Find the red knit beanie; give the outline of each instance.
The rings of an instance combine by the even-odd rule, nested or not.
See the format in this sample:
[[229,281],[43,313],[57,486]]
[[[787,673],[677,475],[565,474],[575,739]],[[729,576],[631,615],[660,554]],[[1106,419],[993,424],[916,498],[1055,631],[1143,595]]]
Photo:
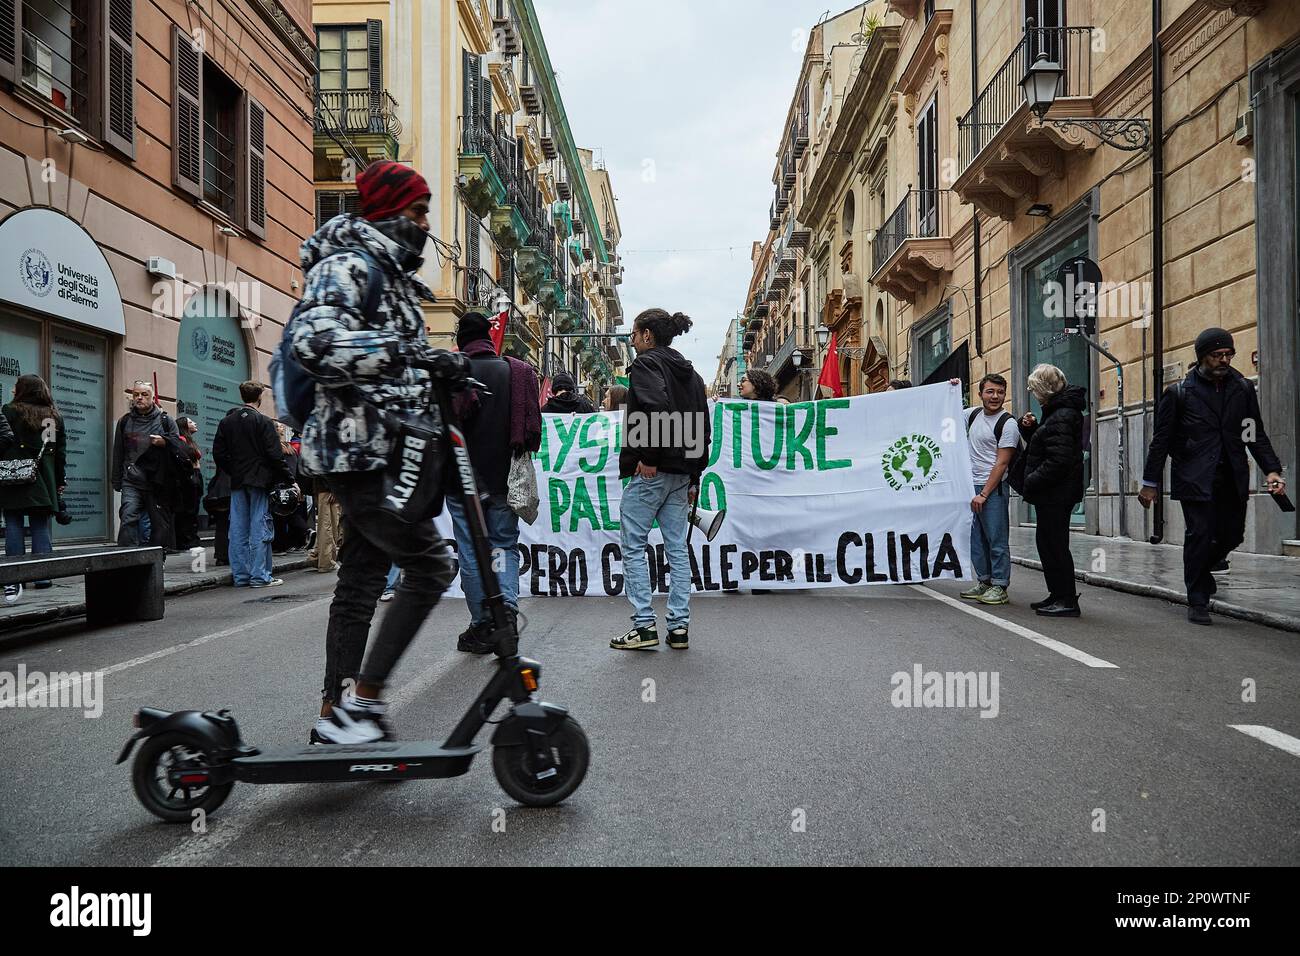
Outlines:
[[417,201],[431,196],[431,192],[424,177],[408,165],[392,161],[382,161],[368,165],[357,177],[356,183],[360,201],[361,215],[368,220],[377,221],[395,216]]

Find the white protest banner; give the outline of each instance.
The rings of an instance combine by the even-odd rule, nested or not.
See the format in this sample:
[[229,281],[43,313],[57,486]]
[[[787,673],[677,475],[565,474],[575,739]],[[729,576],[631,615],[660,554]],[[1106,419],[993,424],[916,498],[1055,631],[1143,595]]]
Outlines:
[[[710,464],[702,478],[699,508],[727,512],[721,529],[710,543],[698,529],[691,536],[693,590],[780,589],[970,579],[971,469],[959,386],[942,384],[876,394],[787,405],[726,399],[711,404]],[[534,458],[541,502],[536,522],[520,525],[520,596],[612,596],[624,591],[618,511],[623,485],[617,472],[623,425],[621,412],[543,416],[543,444]],[[653,593],[668,593],[668,569],[658,527],[652,529],[647,549]],[[445,511],[435,519],[440,534],[451,539],[451,523]],[[451,594],[460,594],[458,577]]]

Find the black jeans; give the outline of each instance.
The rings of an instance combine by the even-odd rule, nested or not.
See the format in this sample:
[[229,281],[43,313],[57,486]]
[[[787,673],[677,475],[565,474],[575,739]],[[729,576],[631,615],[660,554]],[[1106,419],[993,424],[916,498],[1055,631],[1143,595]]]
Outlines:
[[1058,599],[1073,600],[1076,595],[1073,558],[1070,549],[1069,525],[1073,504],[1060,505],[1035,505],[1036,525],[1035,540],[1044,576],[1050,595]]
[[[454,578],[453,561],[448,544],[437,534],[431,520],[408,525],[378,509],[382,499],[382,471],[330,475],[326,481],[341,507],[342,544],[339,550],[340,569],[327,629],[323,699],[332,703],[340,700],[344,680],[355,677],[358,681],[384,685],[394,666]],[[371,622],[391,564],[395,564],[405,572],[368,653],[366,647]]]
[[1216,476],[1211,501],[1181,501],[1186,527],[1184,545],[1184,572],[1189,606],[1205,608],[1216,589],[1211,568],[1226,558],[1243,540],[1248,498],[1240,495],[1231,473],[1221,470]]

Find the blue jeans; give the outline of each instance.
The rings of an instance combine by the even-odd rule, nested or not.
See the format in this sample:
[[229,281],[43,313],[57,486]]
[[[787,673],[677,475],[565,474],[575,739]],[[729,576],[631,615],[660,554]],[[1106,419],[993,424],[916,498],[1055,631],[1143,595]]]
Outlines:
[[[1001,483],[987,499],[981,512],[972,514],[971,537],[971,559],[977,580],[1006,588],[1009,584],[1011,565],[1009,546],[1009,499],[1005,483]],[[982,482],[973,484],[975,493],[980,493],[984,487]]]
[[[505,495],[489,495],[482,499],[487,535],[494,554],[497,576],[506,605],[518,609],[520,555],[517,549],[519,534],[519,518],[506,503]],[[489,617],[483,606],[484,594],[467,518],[461,501],[448,496],[446,503],[452,522],[457,546],[461,585],[470,611],[472,622],[476,624],[487,621]]]
[[389,570],[383,591],[394,591],[399,580],[401,572],[401,568],[396,564],[392,564]]
[[[32,555],[49,554],[53,552],[50,531],[50,514],[34,513],[6,509],[4,513],[5,525],[5,556],[21,556],[25,555],[24,517],[31,531]],[[33,583],[46,584],[47,580]]]
[[272,579],[272,543],[274,536],[274,523],[268,505],[268,493],[266,489],[244,487],[232,490],[230,512],[229,543],[229,558],[235,587],[247,586],[252,581],[266,583]]
[[639,627],[655,626],[656,618],[651,602],[651,591],[646,549],[649,532],[654,521],[658,520],[671,570],[666,615],[667,628],[689,625],[689,604],[692,587],[690,557],[687,544],[690,476],[661,473],[651,480],[634,475],[624,489],[620,509],[620,518],[625,592],[634,609],[631,620]]

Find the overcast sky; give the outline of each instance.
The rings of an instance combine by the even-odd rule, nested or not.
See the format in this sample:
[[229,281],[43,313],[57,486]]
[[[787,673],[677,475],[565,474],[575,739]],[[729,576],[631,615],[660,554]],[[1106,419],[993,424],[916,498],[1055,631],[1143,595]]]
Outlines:
[[[741,309],[750,276],[749,243],[766,237],[776,151],[811,26],[828,11],[827,0],[533,0],[577,146],[593,149],[609,168],[623,234],[620,250],[626,270],[620,293],[627,321],[652,305],[689,314],[697,323],[690,333],[673,343],[711,384],[728,322]],[[854,5],[843,1],[828,10],[833,16]]]

